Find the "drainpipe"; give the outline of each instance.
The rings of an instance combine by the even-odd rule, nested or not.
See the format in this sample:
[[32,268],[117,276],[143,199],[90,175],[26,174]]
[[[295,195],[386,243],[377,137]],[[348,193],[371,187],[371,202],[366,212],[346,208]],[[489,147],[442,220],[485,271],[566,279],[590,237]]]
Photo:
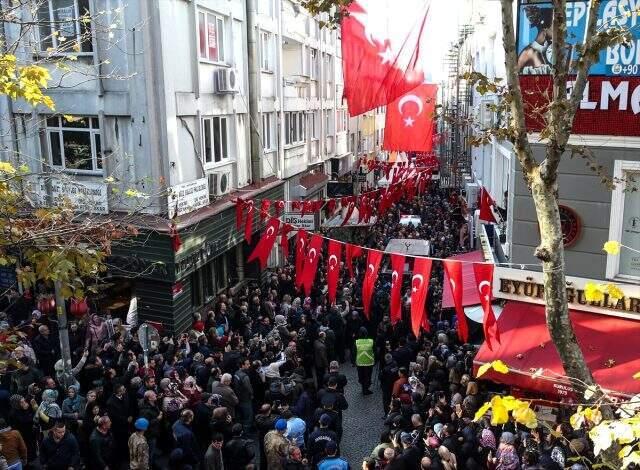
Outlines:
[[246,5],[247,49],[247,56],[249,83],[249,115],[250,121],[254,124],[249,126],[251,138],[250,152],[251,156],[251,181],[256,184],[262,180],[263,171],[263,150],[260,142],[259,129],[261,126],[260,114],[258,110],[259,106],[260,88],[259,90],[260,67],[258,52],[258,34],[256,21],[257,15],[257,0],[247,0]]

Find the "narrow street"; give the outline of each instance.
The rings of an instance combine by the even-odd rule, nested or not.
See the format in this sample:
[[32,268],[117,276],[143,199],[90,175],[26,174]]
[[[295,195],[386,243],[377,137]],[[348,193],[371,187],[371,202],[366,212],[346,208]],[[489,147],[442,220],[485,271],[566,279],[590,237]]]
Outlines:
[[372,378],[374,382],[371,389],[374,393],[368,396],[363,396],[358,382],[357,369],[347,362],[341,366],[341,372],[347,376],[348,384],[344,394],[350,407],[345,412],[343,418],[344,433],[341,444],[341,455],[350,462],[352,470],[361,468],[362,459],[372,451],[373,447],[372,443],[378,443],[383,427],[382,395],[377,380],[377,365],[374,369]]

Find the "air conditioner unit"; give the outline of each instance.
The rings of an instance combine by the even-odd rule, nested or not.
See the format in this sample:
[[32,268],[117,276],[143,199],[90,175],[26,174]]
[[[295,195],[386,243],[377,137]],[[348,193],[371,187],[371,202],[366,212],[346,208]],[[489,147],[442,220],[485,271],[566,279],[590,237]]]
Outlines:
[[218,172],[208,174],[209,190],[210,199],[216,198],[229,193],[231,189],[232,183],[232,174],[231,170]]
[[237,93],[239,90],[239,79],[237,70],[233,68],[220,68],[215,71],[215,84],[217,93]]

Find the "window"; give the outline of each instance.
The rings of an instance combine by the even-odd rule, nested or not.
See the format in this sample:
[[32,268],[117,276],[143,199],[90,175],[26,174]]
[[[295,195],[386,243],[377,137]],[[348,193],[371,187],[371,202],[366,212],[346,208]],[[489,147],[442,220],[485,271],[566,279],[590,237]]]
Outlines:
[[334,110],[328,109],[325,114],[325,136],[329,136],[334,133],[333,130],[333,111]]
[[261,56],[262,54],[261,67],[262,71],[272,72],[273,70],[274,55],[273,36],[270,32],[261,32],[260,39],[261,37]]
[[262,113],[262,132],[263,148],[265,152],[270,151],[275,149],[275,143],[273,127],[275,121],[273,113]]
[[285,145],[292,145],[302,143],[305,141],[305,113],[301,112],[285,112]]
[[338,110],[338,115],[337,132],[343,132],[347,131],[348,126],[347,111],[343,109],[339,109],[341,110]]
[[258,3],[258,13],[269,17],[273,17],[274,15],[275,9],[274,4],[274,0],[260,0],[256,3]]
[[47,121],[46,129],[48,149],[52,166],[70,171],[101,172],[103,166],[101,140],[99,122],[98,117],[74,117],[72,121],[59,117],[49,117]]
[[640,191],[636,190],[640,184],[640,161],[626,161],[618,160],[615,161],[613,178],[622,182],[617,183],[612,195],[609,240],[615,240],[631,249],[623,248],[618,255],[608,255],[606,274],[609,279],[617,278],[631,280],[640,280],[640,254],[631,250],[640,250]]
[[37,16],[40,24],[38,29],[40,49],[46,51],[52,48],[62,52],[92,52],[92,42],[90,26],[90,21],[86,21],[83,17],[90,18],[89,0],[45,0],[40,2]]
[[310,124],[311,138],[313,139],[317,139],[318,137],[318,132],[317,128],[318,124],[318,117],[319,111],[314,111],[309,114]]
[[199,47],[200,58],[214,62],[224,62],[225,58],[224,39],[225,35],[224,26],[224,19],[221,17],[208,12],[201,11],[198,13]]
[[312,80],[316,80],[318,75],[318,53],[317,49],[310,48],[310,77]]
[[202,119],[203,150],[202,152],[205,163],[217,163],[229,159],[228,136],[228,118],[224,117],[210,117]]
[[199,269],[191,274],[190,278],[191,288],[191,302],[192,306],[197,308],[203,305],[203,298],[201,273],[200,273]]

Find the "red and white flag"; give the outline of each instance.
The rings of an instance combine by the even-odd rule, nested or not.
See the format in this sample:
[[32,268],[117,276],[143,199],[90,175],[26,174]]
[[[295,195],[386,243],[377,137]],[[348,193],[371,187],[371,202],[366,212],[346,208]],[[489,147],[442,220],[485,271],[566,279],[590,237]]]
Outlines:
[[304,262],[307,250],[307,238],[308,240],[307,232],[301,229],[297,231],[296,240],[295,268],[295,283],[296,287],[300,287],[303,272]]
[[412,289],[411,294],[411,320],[412,330],[416,338],[419,338],[420,329],[421,325],[427,331],[429,331],[429,324],[425,308],[425,304],[428,294],[432,264],[432,260],[428,258],[415,258],[411,285]]
[[319,258],[321,254],[323,241],[323,237],[317,234],[313,234],[310,242],[309,243],[309,248],[305,257],[303,271],[301,279],[301,284],[306,295],[309,296],[311,292],[311,288],[316,275]]
[[327,277],[328,289],[328,298],[331,305],[335,304],[337,287],[340,271],[340,263],[342,256],[342,243],[335,240],[329,240],[328,245]]
[[458,333],[460,340],[466,343],[468,340],[468,327],[462,303],[463,290],[462,267],[460,262],[451,260],[443,260],[443,265],[448,278],[451,289],[453,299],[456,312],[458,327]]
[[383,149],[393,151],[418,151],[429,152],[433,149],[434,112],[437,101],[438,86],[434,84],[422,84],[388,105],[386,113],[386,120],[384,136]]
[[268,217],[269,215],[269,209],[271,205],[271,201],[267,199],[265,199],[261,201],[260,210],[260,220],[262,221]]
[[282,225],[282,230],[280,236],[280,243],[284,259],[287,260],[289,255],[289,239],[288,234],[293,230],[293,226],[286,223]]
[[247,209],[245,223],[245,239],[250,245],[253,231],[253,222],[255,209],[254,206],[254,201],[250,200],[245,203],[245,208]]
[[491,300],[492,302],[492,288],[494,268],[493,264],[474,263],[473,268],[480,300],[483,311],[483,329],[486,343],[491,351],[493,348],[493,340],[500,344],[500,335],[495,315],[492,309]]
[[341,225],[342,226],[343,226],[348,223],[352,215],[356,205],[356,198],[352,196],[351,197],[345,198],[343,198],[342,205],[344,208],[345,206],[345,199],[347,200],[347,208],[345,217]]
[[370,308],[371,300],[375,285],[380,264],[383,256],[383,252],[376,250],[369,249],[367,259],[367,267],[363,281],[362,290],[363,310],[366,318],[370,319]]
[[398,254],[390,254],[391,262],[391,267],[392,271],[391,278],[391,289],[390,312],[390,319],[393,326],[402,318],[401,298],[401,294],[403,279],[405,260],[405,256]]
[[248,259],[249,263],[258,258],[262,270],[266,265],[268,257],[274,245],[277,238],[280,225],[280,220],[276,218],[271,218],[267,223],[266,228],[264,233],[251,254]]
[[492,208],[495,204],[488,191],[482,186],[480,193],[480,208],[479,219],[486,222],[497,223]]
[[353,268],[353,259],[362,255],[362,249],[360,246],[349,244],[347,243],[345,253],[345,262],[351,279],[355,278]]
[[237,198],[236,203],[236,230],[240,230],[242,226],[243,217],[244,213],[245,203],[241,198]]
[[341,24],[344,89],[350,115],[355,116],[380,106],[386,105],[424,82],[424,75],[420,61],[420,47],[426,23],[428,7],[424,0],[354,0],[348,8],[349,15],[344,18]]

